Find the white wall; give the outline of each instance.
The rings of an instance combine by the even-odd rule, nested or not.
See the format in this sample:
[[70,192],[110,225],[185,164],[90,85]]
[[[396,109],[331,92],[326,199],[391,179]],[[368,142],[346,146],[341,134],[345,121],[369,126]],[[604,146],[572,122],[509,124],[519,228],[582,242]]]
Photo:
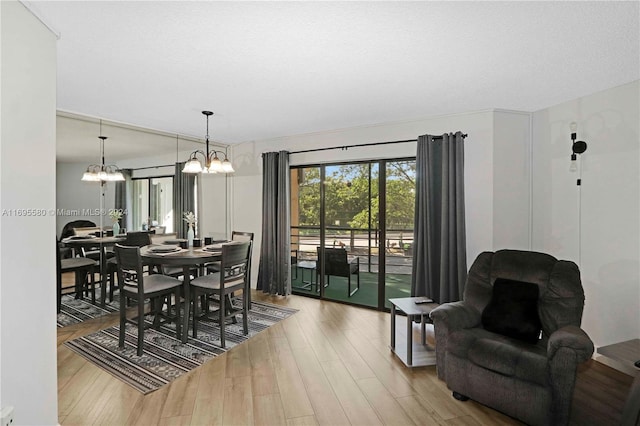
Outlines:
[[[1,391],[0,406],[15,406],[14,424],[57,425],[56,303],[56,275],[54,246],[55,216],[48,211],[55,208],[55,180],[56,37],[19,2],[2,1],[0,5],[1,61],[2,65],[1,86],[0,185],[2,216],[0,220],[0,287],[2,291],[0,302],[0,387]],[[14,216],[11,209],[35,209],[46,214],[35,216]]]
[[[233,177],[232,228],[256,232],[256,245],[254,251],[254,286],[257,275],[261,237],[262,152],[283,150],[294,151],[314,148],[399,140],[415,139],[421,134],[439,134],[459,130],[468,134],[465,144],[465,191],[467,238],[467,255],[469,267],[480,252],[495,249],[497,244],[501,245],[510,243],[528,247],[528,214],[523,221],[519,217],[523,205],[509,203],[507,199],[496,201],[494,191],[499,191],[498,197],[511,196],[503,185],[494,185],[494,161],[505,158],[501,153],[494,154],[494,121],[506,127],[498,141],[501,147],[510,143],[515,138],[519,138],[516,146],[506,151],[527,157],[504,167],[505,174],[518,164],[528,164],[529,128],[529,118],[519,113],[504,112],[496,120],[494,111],[477,112],[443,116],[405,122],[385,124],[245,143],[231,147],[237,170]],[[312,153],[292,154],[291,165],[327,163],[341,161],[415,156],[416,147],[415,142],[374,147],[352,148],[346,151],[337,149]],[[494,205],[500,206],[500,217],[508,222],[516,234],[506,239],[502,231],[494,234]],[[522,198],[527,201],[524,207],[528,209],[528,193]],[[519,180],[518,186],[529,188]]]
[[526,250],[530,250],[530,197],[531,169],[530,165],[531,133],[531,114],[522,112],[497,110],[494,115],[493,188],[493,250],[504,248]]
[[[550,253],[560,258],[572,260],[579,264],[586,296],[583,326],[597,346],[601,346],[640,337],[640,146],[639,115],[640,83],[637,81],[534,112],[533,132],[533,249]],[[588,149],[580,158],[582,173],[582,187],[575,184],[580,173],[569,173],[571,148],[570,125],[574,120],[578,125],[577,136],[588,143]]]

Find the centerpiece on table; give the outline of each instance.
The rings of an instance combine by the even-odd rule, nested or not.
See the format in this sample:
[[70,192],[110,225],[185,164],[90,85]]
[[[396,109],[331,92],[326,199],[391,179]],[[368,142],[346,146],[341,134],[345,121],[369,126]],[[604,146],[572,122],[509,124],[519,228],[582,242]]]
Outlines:
[[189,211],[190,212],[184,212],[183,215],[183,219],[188,225],[187,239],[188,241],[188,247],[193,247],[193,241],[195,237],[195,233],[194,226],[195,228],[196,219],[195,215],[193,212]]
[[116,236],[120,234],[120,228],[119,221],[122,217],[122,211],[120,210],[115,210],[115,209],[110,211],[109,215],[113,222],[112,228],[113,232],[113,235]]

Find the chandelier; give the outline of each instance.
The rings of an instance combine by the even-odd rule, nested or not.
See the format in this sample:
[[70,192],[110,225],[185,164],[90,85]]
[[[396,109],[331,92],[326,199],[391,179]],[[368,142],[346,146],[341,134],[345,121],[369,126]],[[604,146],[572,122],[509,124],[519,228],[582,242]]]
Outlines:
[[[88,166],[81,179],[83,181],[103,182],[110,181],[124,181],[125,179],[120,169],[114,165],[105,165],[104,143],[107,138],[106,136],[99,136],[101,148],[101,164],[98,165],[94,164]],[[102,134],[102,120],[100,120],[100,134]]]
[[[235,171],[225,152],[213,150],[209,150],[209,117],[214,113],[210,111],[202,111],[202,114],[206,116],[206,152],[199,150],[193,151],[190,155],[189,160],[186,162],[182,172],[187,173],[231,173]],[[198,155],[202,156],[204,160],[204,168],[198,157]],[[224,156],[222,161],[218,156],[219,153]]]

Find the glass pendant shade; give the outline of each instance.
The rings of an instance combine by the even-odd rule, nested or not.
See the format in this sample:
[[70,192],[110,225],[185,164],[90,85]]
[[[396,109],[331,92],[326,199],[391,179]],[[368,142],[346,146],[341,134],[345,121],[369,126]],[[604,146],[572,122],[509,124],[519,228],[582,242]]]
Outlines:
[[232,173],[235,171],[232,166],[231,162],[227,159],[225,157],[225,159],[222,163],[222,168],[225,173]]
[[217,154],[214,154],[214,157],[211,161],[209,168],[215,172],[217,173],[219,172],[223,172],[222,163],[218,157]]
[[195,158],[191,158],[190,160],[186,162],[184,167],[182,171],[185,173],[199,173],[203,171],[202,165],[199,160]]

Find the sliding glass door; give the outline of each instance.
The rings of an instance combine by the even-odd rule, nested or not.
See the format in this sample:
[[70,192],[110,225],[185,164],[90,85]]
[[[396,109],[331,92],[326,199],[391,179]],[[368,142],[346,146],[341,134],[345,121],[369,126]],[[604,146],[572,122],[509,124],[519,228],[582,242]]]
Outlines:
[[411,271],[411,247],[413,235],[413,218],[415,159],[402,159],[297,167],[291,168],[291,231],[293,292],[299,294],[384,310],[389,297],[402,297],[409,294]]

